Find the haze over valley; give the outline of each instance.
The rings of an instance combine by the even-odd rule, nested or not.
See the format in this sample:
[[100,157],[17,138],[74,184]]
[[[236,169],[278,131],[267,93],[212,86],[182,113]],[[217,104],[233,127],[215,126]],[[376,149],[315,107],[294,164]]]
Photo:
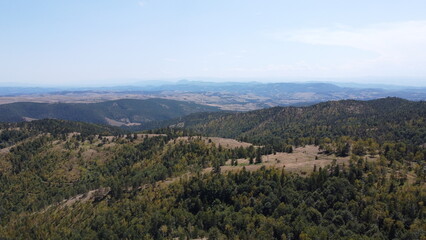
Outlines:
[[0,87],[0,104],[19,102],[58,103],[92,103],[123,99],[140,99],[159,98],[189,102],[216,107],[222,110],[239,111],[245,111],[277,106],[298,106],[327,101],[348,99],[367,100],[389,97],[398,97],[410,100],[426,100],[426,88],[418,87],[379,85],[372,87],[368,85],[352,85],[340,86],[336,84],[315,82],[311,83],[280,82],[274,83],[248,82],[211,82],[187,81],[174,82],[131,86],[76,88],[34,88],[12,87]]

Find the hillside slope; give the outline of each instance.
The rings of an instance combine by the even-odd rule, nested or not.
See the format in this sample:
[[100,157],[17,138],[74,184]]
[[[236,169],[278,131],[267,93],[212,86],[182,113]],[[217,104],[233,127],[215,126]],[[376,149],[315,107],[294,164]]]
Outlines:
[[120,128],[116,127],[92,124],[81,122],[75,122],[63,120],[49,119],[45,119],[41,120],[37,120],[29,122],[7,123],[0,123],[0,149],[12,146],[17,143],[28,139],[34,137],[47,134],[54,137],[62,136],[62,138],[70,134],[78,133],[81,138],[85,138],[92,135],[123,135],[128,132]]
[[414,102],[397,98],[386,98],[377,100],[365,101],[346,100],[326,102],[306,107],[277,107],[241,113],[200,113],[191,115],[172,121],[164,123],[173,126],[184,127],[206,135],[233,138],[260,144],[269,144],[282,141],[292,144],[312,143],[313,139],[326,138],[336,138],[342,136],[349,136],[363,138],[375,138],[381,142],[392,140],[407,139],[416,144],[422,144],[426,142],[426,102]]
[[[343,101],[322,104],[308,108],[275,108],[240,114],[212,114],[204,125],[204,129],[213,132],[213,122],[224,135],[227,129],[238,128],[233,134],[248,134],[247,138],[268,143],[263,146],[257,146],[232,140],[195,136],[188,131],[175,128],[158,129],[149,134],[124,134],[118,128],[56,120],[42,120],[30,122],[0,124],[1,144],[6,143],[0,154],[0,239],[240,239],[422,239],[426,234],[426,171],[426,149],[415,142],[424,140],[424,103],[415,103],[397,99],[385,99],[372,102]],[[287,144],[283,153],[269,147],[275,140],[290,141],[286,136],[288,128],[297,136],[292,141],[314,141],[316,146],[295,147]],[[192,123],[201,128],[202,113]],[[364,133],[375,130],[372,139],[361,137]],[[277,129],[282,123],[289,127]],[[327,148],[334,148],[336,153],[331,153]],[[326,124],[331,128],[323,129]]]
[[114,126],[131,125],[137,125],[148,122],[171,119],[187,115],[192,113],[199,112],[217,111],[218,108],[187,102],[162,99],[150,99],[144,100],[125,99],[96,103],[89,103],[85,104],[79,103],[56,103],[52,104],[44,103],[37,103],[23,102],[0,105],[0,121],[7,122],[17,122],[27,120],[50,118],[94,123],[101,124],[109,124]]

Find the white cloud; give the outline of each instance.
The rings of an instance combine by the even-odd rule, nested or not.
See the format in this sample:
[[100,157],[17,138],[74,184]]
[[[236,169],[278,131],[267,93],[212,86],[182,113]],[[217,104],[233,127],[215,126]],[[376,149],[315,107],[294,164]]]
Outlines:
[[144,7],[146,4],[146,2],[144,1],[139,1],[138,4],[140,7]]
[[349,27],[340,25],[332,28],[306,29],[291,32],[279,33],[274,34],[274,38],[281,40],[297,42],[315,45],[340,46],[369,51],[377,54],[377,57],[367,59],[346,64],[336,64],[336,70],[353,70],[366,71],[365,74],[369,74],[370,69],[374,75],[373,69],[376,69],[376,73],[381,70],[383,76],[383,72],[388,71],[392,74],[414,75],[425,74],[424,66],[426,63],[426,21],[407,21],[401,22],[376,24],[358,28]]

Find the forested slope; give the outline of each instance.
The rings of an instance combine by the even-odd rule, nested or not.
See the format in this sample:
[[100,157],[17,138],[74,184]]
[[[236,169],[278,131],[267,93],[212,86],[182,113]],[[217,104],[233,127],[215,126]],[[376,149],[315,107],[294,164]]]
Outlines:
[[173,126],[179,125],[207,135],[235,138],[259,144],[284,143],[299,145],[308,144],[320,139],[327,138],[335,139],[344,136],[349,136],[353,138],[373,138],[379,142],[404,140],[419,145],[426,142],[426,102],[414,102],[396,98],[387,98],[378,100],[364,101],[347,100],[327,102],[305,107],[277,107],[241,113],[231,113],[213,114],[205,113],[188,116],[174,122]]
[[[426,186],[425,103],[390,98],[368,102],[348,101],[330,102],[303,108],[274,108],[239,114],[220,113],[212,114],[209,119],[199,113],[188,129],[164,128],[140,134],[124,132],[116,128],[55,120],[46,120],[27,123],[1,124],[0,134],[7,133],[8,141],[1,140],[4,147],[0,155],[0,239],[195,239],[199,238],[222,239],[423,239],[426,234]],[[310,160],[312,169],[300,175],[292,173],[283,165],[278,169],[261,161],[282,151],[293,154],[293,148],[311,143],[310,149],[318,149]],[[255,146],[248,144],[233,147],[214,143],[211,139],[198,136],[196,132],[213,135],[234,136],[259,144]],[[347,160],[343,161],[330,160],[331,165],[318,167],[314,164],[324,157]]]
[[71,133],[79,133],[79,136],[83,138],[93,135],[117,135],[127,133],[125,130],[115,127],[79,122],[75,122],[63,120],[49,119],[43,119],[29,122],[9,123],[0,123],[0,149],[14,145],[14,144],[31,137],[37,136],[41,134],[49,134],[55,137],[62,136],[62,138]]
[[23,121],[24,118],[31,119],[38,119],[51,118],[102,124],[115,124],[144,123],[152,121],[156,121],[167,120],[187,115],[193,113],[200,112],[217,111],[218,108],[187,102],[162,99],[148,99],[144,100],[128,99],[110,101],[95,103],[38,103],[22,102],[0,105],[0,121],[7,122],[16,122]]
[[87,239],[192,239],[205,237],[209,239],[408,239],[423,239],[426,233],[425,208],[426,193],[424,184],[408,184],[406,180],[397,178],[394,172],[387,178],[388,167],[386,163],[370,164],[360,159],[352,163],[347,170],[341,170],[336,166],[314,172],[311,176],[304,178],[273,169],[269,170],[263,169],[253,173],[244,171],[237,173],[200,175],[168,185],[153,185],[138,191],[132,191],[119,194],[110,193],[105,197],[94,202],[79,203],[65,208],[51,208],[46,211],[33,214],[25,214],[11,220],[1,229],[7,238],[36,239]]

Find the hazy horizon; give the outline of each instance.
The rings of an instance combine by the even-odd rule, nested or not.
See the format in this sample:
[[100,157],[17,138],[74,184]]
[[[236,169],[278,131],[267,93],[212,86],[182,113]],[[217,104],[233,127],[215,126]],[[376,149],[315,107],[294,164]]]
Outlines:
[[338,86],[366,88],[370,87],[379,88],[426,88],[426,82],[421,79],[410,81],[399,82],[397,79],[390,79],[390,81],[383,80],[373,81],[369,80],[369,78],[349,79],[340,79],[326,78],[322,79],[318,78],[298,78],[294,79],[252,78],[176,78],[174,79],[130,79],[106,81],[97,81],[81,83],[38,83],[12,82],[0,82],[0,87],[14,87],[23,88],[27,87],[32,88],[58,88],[69,89],[88,88],[109,88],[131,86],[141,87],[148,86],[155,86],[179,84],[184,82],[193,83],[201,82],[208,83],[261,83],[265,84],[270,83],[294,83],[298,84],[317,83],[322,83],[338,85]]
[[240,0],[203,2],[192,0],[174,1],[170,0],[156,1],[152,0],[96,1],[29,1],[0,1],[0,23],[1,38],[0,44],[0,83],[33,86],[114,86],[128,85],[138,81],[155,80],[193,80],[225,81],[298,82],[312,81],[327,82],[334,81],[346,83],[426,86],[426,18],[424,14],[426,2],[421,0],[405,1],[341,1],[335,0],[317,1],[311,0],[302,2],[272,0],[267,3],[255,0],[247,1]]

